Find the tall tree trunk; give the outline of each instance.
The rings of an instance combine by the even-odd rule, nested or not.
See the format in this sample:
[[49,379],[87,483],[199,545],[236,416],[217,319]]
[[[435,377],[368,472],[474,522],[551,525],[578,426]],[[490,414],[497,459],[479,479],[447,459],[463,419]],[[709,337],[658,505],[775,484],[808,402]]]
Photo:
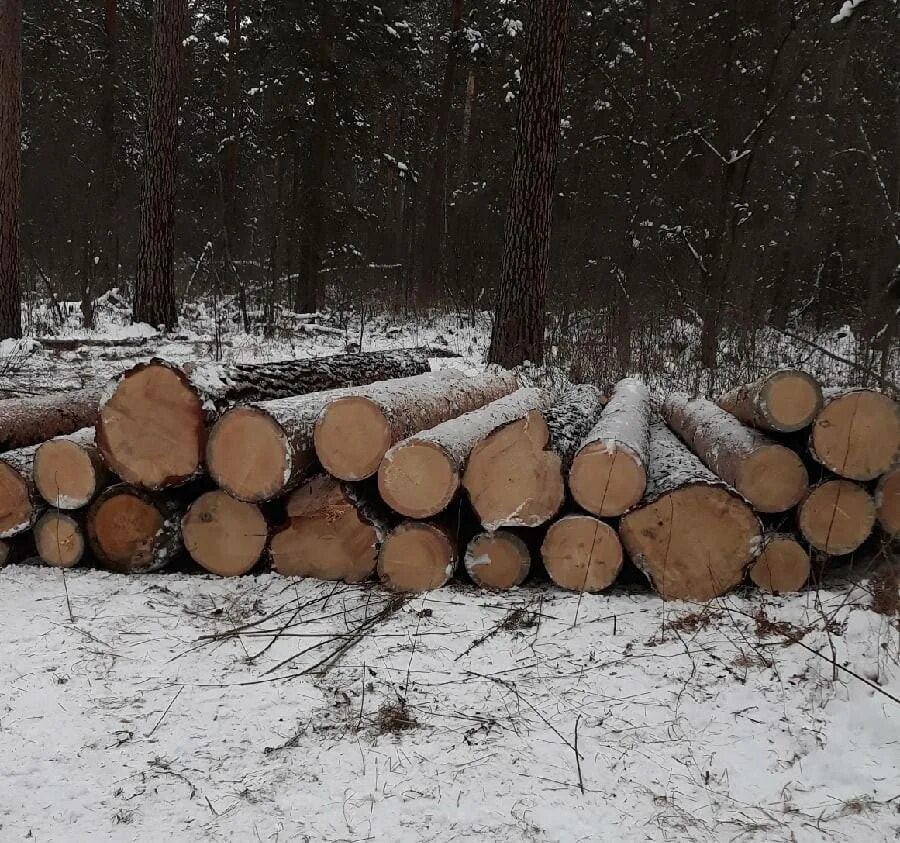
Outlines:
[[537,363],[543,362],[546,294],[550,262],[551,215],[559,136],[559,123],[570,0],[534,0],[526,40],[517,138],[499,290],[489,354],[489,361],[511,366],[527,360]]
[[222,276],[227,288],[237,291],[240,286],[240,279],[235,268],[235,261],[238,257],[237,239],[239,228],[237,180],[238,176],[238,146],[240,94],[239,52],[240,48],[239,15],[239,0],[226,0],[226,22],[229,42],[224,109],[225,113],[226,137],[222,146],[221,166],[222,224],[223,245],[222,254]]
[[22,333],[21,318],[20,249],[19,239],[21,179],[21,87],[22,65],[22,0],[0,0],[0,338],[20,337]]
[[174,235],[176,180],[178,94],[181,52],[187,9],[187,0],[160,0],[155,4],[146,152],[142,193],[140,238],[132,320],[173,329],[177,322],[174,282]]

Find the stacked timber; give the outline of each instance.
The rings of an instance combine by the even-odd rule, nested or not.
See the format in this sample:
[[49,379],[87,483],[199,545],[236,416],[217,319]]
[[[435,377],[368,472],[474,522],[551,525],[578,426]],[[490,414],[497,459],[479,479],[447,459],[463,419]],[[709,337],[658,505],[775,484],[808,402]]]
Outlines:
[[36,447],[32,445],[7,452],[0,456],[0,539],[9,538],[31,529],[43,507],[33,481],[33,466]]
[[469,541],[466,547],[464,565],[467,573],[474,583],[483,588],[493,590],[506,590],[514,588],[522,584],[530,572],[532,561],[531,551],[525,540],[516,532],[506,529],[499,529],[495,531],[480,532]]
[[720,407],[746,424],[759,429],[776,433],[789,433],[802,430],[810,426],[822,406],[822,391],[817,381],[808,374],[799,370],[777,370],[752,383],[740,386],[720,397],[718,403]]
[[82,428],[94,425],[97,415],[98,404],[105,391],[105,384],[97,384],[81,390],[26,398],[13,398],[0,400],[0,453],[40,443],[56,436],[71,434]]

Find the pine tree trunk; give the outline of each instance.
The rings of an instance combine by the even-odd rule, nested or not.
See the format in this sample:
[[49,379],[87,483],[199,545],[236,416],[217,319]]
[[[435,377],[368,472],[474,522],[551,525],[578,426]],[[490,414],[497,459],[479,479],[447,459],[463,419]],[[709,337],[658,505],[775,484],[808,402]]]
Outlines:
[[155,3],[146,150],[142,191],[140,236],[132,320],[173,330],[177,323],[174,275],[174,239],[176,184],[178,96],[182,43],[185,29],[187,0],[159,0]]
[[527,360],[543,363],[546,299],[550,260],[552,210],[559,135],[559,125],[570,0],[533,0],[526,41],[517,139],[497,303],[488,360],[510,367]]
[[242,287],[234,264],[239,257],[238,240],[239,236],[238,189],[239,115],[241,90],[239,68],[240,41],[239,12],[239,0],[226,0],[226,23],[228,34],[228,58],[226,73],[226,85],[224,106],[226,137],[222,145],[221,159],[222,233],[224,247],[222,252],[224,288],[236,291]]

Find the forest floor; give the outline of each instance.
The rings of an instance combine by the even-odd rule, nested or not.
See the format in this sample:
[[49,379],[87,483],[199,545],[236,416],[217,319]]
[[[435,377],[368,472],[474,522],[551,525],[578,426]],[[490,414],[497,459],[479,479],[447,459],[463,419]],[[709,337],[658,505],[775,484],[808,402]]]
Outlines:
[[[187,571],[130,578],[88,568],[65,572],[19,564],[0,571],[0,751],[8,760],[0,780],[0,840],[187,839],[284,841],[433,840],[572,841],[581,840],[874,841],[900,838],[900,630],[896,609],[861,571],[835,570],[819,590],[778,598],[745,590],[703,606],[663,602],[644,587],[622,585],[603,595],[573,595],[539,582],[505,595],[490,595],[458,582],[428,595],[398,601],[374,585],[348,586],[262,575],[225,580]],[[93,335],[65,327],[59,334],[123,343],[54,350],[30,340],[0,348],[0,386],[8,395],[74,387],[156,354],[176,361],[221,358],[246,360],[333,353],[359,340],[359,326],[338,330],[326,320],[275,341],[244,334],[213,335],[208,320],[175,337],[127,327],[114,302]],[[364,349],[437,342],[476,365],[486,343],[485,325],[449,318],[408,325],[383,317],[366,324]],[[834,361],[798,346],[791,354],[773,345],[782,365],[801,364],[834,383],[844,382]],[[676,385],[682,363],[654,380]]]

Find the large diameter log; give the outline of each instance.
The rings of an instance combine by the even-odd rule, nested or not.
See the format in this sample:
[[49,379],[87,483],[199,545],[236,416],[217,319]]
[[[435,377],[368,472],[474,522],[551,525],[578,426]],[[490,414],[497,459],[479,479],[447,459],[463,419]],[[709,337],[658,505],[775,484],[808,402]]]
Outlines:
[[576,452],[580,449],[586,436],[593,428],[599,419],[605,403],[603,396],[598,388],[589,384],[580,384],[571,387],[563,393],[544,416],[550,433],[550,449],[560,456],[563,473],[568,475]]
[[478,408],[512,392],[518,385],[512,372],[493,370],[474,377],[465,377],[453,372],[451,377],[424,379],[413,389],[396,382],[375,383],[329,402],[322,410],[315,424],[314,441],[317,456],[325,470],[337,478],[349,481],[361,481],[376,473],[387,450],[396,443],[416,433]]
[[609,517],[621,515],[640,501],[646,489],[650,421],[652,413],[651,399],[645,384],[638,378],[627,378],[618,382],[599,420],[584,438],[574,457],[569,474],[569,487],[573,497],[580,506],[594,515]]
[[268,527],[265,517],[256,505],[236,500],[220,489],[203,494],[189,506],[181,522],[182,540],[190,556],[204,569],[220,576],[238,576],[249,572],[257,563],[262,555],[268,541]]
[[623,565],[623,550],[618,536],[611,526],[590,515],[572,514],[561,518],[549,527],[541,547],[541,555],[548,574],[553,582],[561,588],[578,592],[595,593],[608,588],[615,580]]
[[762,542],[762,550],[749,569],[749,577],[759,588],[772,593],[781,594],[799,591],[808,580],[810,573],[810,558],[808,552],[792,535],[783,533],[765,533]]
[[821,464],[839,476],[860,481],[875,479],[890,469],[900,450],[900,409],[895,401],[880,392],[866,389],[830,389],[825,391],[825,404],[815,419],[810,439],[810,454]]
[[14,536],[31,528],[40,512],[39,498],[33,484],[33,467],[35,446],[30,446],[4,453],[0,458],[0,539]]
[[458,560],[456,541],[447,530],[438,525],[426,522],[408,522],[400,524],[385,537],[378,555],[377,572],[382,585],[393,591],[419,593],[439,588],[446,584],[455,572]]
[[706,399],[692,399],[684,393],[673,393],[666,398],[661,409],[668,424],[709,469],[739,492],[758,512],[779,513],[794,507],[802,498],[808,488],[808,474],[799,456],[792,450],[773,441],[758,430],[744,425],[734,416]]
[[798,509],[798,525],[802,535],[810,545],[826,554],[837,556],[852,553],[868,538],[874,526],[876,514],[873,498],[864,488],[849,480],[828,480],[812,488]]
[[85,536],[80,521],[70,513],[50,508],[39,518],[34,527],[34,539],[38,555],[45,564],[55,567],[69,568],[79,563],[84,557],[86,546]]
[[817,381],[808,373],[798,370],[778,370],[752,383],[740,386],[721,396],[718,402],[719,406],[746,424],[766,431],[786,433],[802,430],[811,424],[822,405],[822,391]]
[[414,350],[335,355],[330,357],[256,364],[204,365],[185,370],[158,359],[136,365],[113,381],[100,400],[95,439],[107,464],[126,482],[154,491],[185,483],[201,474],[207,426],[222,412],[238,402],[275,399],[370,382],[382,378],[403,377],[429,371],[428,351]]
[[467,545],[464,561],[465,568],[471,579],[482,588],[494,590],[509,590],[522,584],[528,575],[531,564],[531,552],[521,537],[508,530],[498,530],[493,532],[482,532],[473,537]]
[[875,493],[875,500],[878,521],[885,532],[890,536],[895,538],[900,536],[900,462],[879,479]]
[[360,489],[323,474],[311,478],[292,492],[287,502],[287,522],[272,538],[270,552],[273,568],[285,576],[311,577],[329,581],[360,582],[371,577],[376,568],[379,546],[389,530],[387,515],[378,505],[362,493]]
[[160,570],[176,557],[182,546],[180,529],[181,513],[175,501],[162,498],[126,484],[118,484],[109,487],[97,497],[88,510],[86,522],[89,545],[97,561],[113,571],[124,573],[144,573]]
[[52,439],[38,446],[34,456],[33,478],[36,489],[43,499],[53,507],[64,510],[75,510],[86,506],[105,488],[113,481],[113,475],[106,467],[94,443],[94,428],[88,427],[69,435]]
[[93,425],[96,419],[98,403],[104,391],[104,384],[99,384],[80,390],[26,398],[0,399],[0,452],[30,446],[57,436],[70,434],[84,427]]
[[[422,431],[396,444],[386,453],[378,471],[379,492],[386,503],[397,512],[410,518],[428,518],[442,511],[451,502],[463,480],[465,467],[474,448],[504,426],[519,423],[509,431],[504,440],[517,446],[517,453],[543,451],[548,435],[546,424],[539,413],[550,405],[546,393],[536,388],[523,388],[472,411]],[[487,478],[480,469],[478,474],[469,475],[470,493],[478,516],[484,520],[487,511],[478,506],[494,506],[495,502],[481,496],[487,489]],[[559,473],[559,458],[551,454],[550,465],[542,456],[538,462],[538,472]],[[491,524],[491,529],[509,523],[502,515]],[[528,526],[529,512],[522,511],[519,526]],[[549,493],[561,498],[561,481]],[[511,498],[519,498],[518,491],[511,489]],[[544,499],[538,502],[538,508],[546,509]],[[509,498],[499,505],[509,509]]]
[[619,526],[620,536],[631,558],[665,599],[707,601],[728,591],[740,583],[748,566],[760,549],[761,529],[759,521],[745,501],[704,466],[660,420],[651,425],[647,491],[640,505],[624,515]]

